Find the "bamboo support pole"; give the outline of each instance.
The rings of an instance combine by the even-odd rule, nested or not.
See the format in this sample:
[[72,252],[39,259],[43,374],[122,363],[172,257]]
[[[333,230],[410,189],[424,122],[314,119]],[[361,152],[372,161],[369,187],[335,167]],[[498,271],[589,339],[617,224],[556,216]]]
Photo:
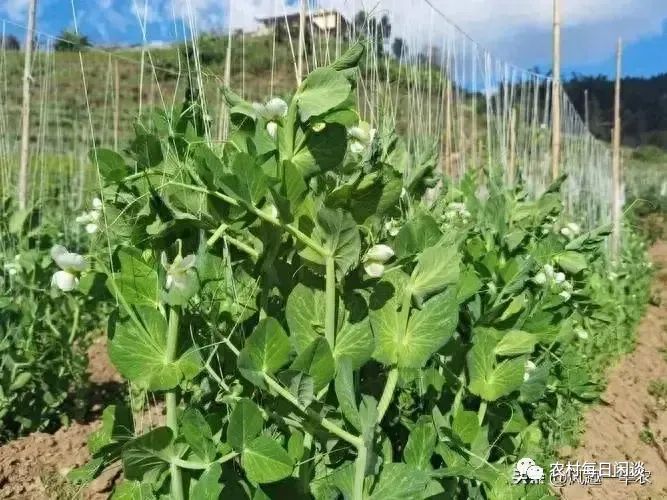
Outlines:
[[118,61],[114,61],[114,103],[113,124],[114,130],[113,134],[114,150],[118,150],[119,140],[120,114],[120,78],[119,74]]
[[614,103],[613,155],[612,164],[612,181],[613,185],[612,214],[613,229],[612,236],[612,255],[615,260],[619,257],[621,242],[621,166],[620,150],[621,138],[621,117],[620,113],[621,99],[622,48],[622,40],[619,38],[617,45],[616,64],[616,77]]
[[560,174],[561,131],[561,27],[560,0],[554,0],[553,5],[553,59],[552,92],[552,153],[551,157],[552,163],[552,179],[556,179]]
[[24,51],[23,92],[22,98],[21,121],[21,136],[20,157],[18,187],[18,201],[20,209],[25,209],[27,205],[29,174],[30,152],[30,126],[31,72],[37,0],[30,0],[28,11],[28,28],[26,32]]
[[301,4],[299,18],[298,52],[297,59],[297,77],[298,85],[301,85],[302,80],[303,76],[303,60],[305,48],[305,24],[307,5],[307,0],[301,0]]

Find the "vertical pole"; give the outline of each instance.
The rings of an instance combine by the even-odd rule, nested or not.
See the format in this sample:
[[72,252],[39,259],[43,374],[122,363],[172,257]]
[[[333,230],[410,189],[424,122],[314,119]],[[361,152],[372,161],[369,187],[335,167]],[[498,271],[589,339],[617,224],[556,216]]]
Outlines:
[[35,23],[36,6],[37,0],[30,0],[28,12],[28,28],[26,34],[24,50],[24,62],[22,103],[21,120],[22,124],[21,133],[20,162],[19,168],[18,191],[18,201],[20,209],[25,209],[27,205],[29,166],[30,156],[29,158],[30,124],[30,109],[31,69]]
[[[231,9],[230,11],[228,23],[227,46],[226,48],[224,76],[223,83],[225,88],[229,88],[231,75],[231,61],[232,39],[232,26]],[[225,137],[227,137],[228,125],[225,99],[222,97],[219,112],[218,142],[222,142]]]
[[118,61],[114,61],[114,113],[113,117],[114,127],[114,133],[113,137],[114,145],[114,150],[118,151],[119,136],[120,114],[120,78],[119,74]]
[[560,60],[561,50],[561,28],[560,5],[560,0],[553,0],[553,60],[552,103],[552,179],[556,179],[560,174],[561,131],[561,64]]
[[612,206],[613,227],[612,238],[612,255],[614,259],[618,258],[620,249],[621,229],[621,168],[620,161],[621,125],[620,107],[621,105],[621,83],[622,61],[622,40],[619,38],[617,46],[616,63],[616,77],[614,107],[613,151],[612,170],[613,195]]
[[587,88],[584,92],[584,107],[585,123],[587,131],[590,131],[590,127],[589,108],[589,92]]
[[509,186],[514,187],[516,175],[516,109],[512,108],[511,113],[510,125],[509,170]]
[[299,20],[299,34],[298,45],[297,80],[299,85],[301,84],[303,75],[303,57],[305,49],[305,21],[307,6],[307,0],[301,0],[301,4]]

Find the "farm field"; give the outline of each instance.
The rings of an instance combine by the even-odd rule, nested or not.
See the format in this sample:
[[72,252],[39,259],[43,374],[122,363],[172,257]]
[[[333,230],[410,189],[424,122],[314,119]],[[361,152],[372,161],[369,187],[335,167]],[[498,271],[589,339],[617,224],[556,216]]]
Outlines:
[[[667,154],[657,146],[614,148],[594,136],[563,88],[553,78],[494,59],[456,28],[441,41],[423,49],[414,38],[389,49],[398,19],[359,11],[348,33],[316,30],[320,10],[285,18],[311,30],[299,59],[291,30],[194,35],[170,46],[142,50],[89,48],[75,31],[50,40],[39,34],[28,90],[33,106],[28,114],[22,84],[24,52],[0,47],[0,151],[0,499],[285,499],[345,500],[659,498],[667,496],[667,235]],[[557,477],[555,463],[641,462],[595,486],[578,484],[580,476]],[[21,132],[22,117],[31,119],[29,138]],[[64,36],[82,45],[76,50],[62,45]],[[428,1],[431,14],[449,21]]]

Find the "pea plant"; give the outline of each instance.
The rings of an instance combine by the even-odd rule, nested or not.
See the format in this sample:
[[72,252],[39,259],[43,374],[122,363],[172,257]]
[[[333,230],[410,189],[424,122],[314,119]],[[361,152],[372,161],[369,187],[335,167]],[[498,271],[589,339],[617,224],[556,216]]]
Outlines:
[[560,355],[584,340],[587,316],[604,308],[590,288],[595,266],[605,269],[602,245],[606,229],[582,233],[578,225],[564,220],[558,182],[536,201],[501,187],[489,172],[487,199],[479,195],[474,174],[429,203],[423,194],[439,182],[436,154],[415,154],[394,131],[381,126],[375,131],[360,118],[356,100],[356,69],[365,49],[357,44],[332,65],[314,70],[290,96],[252,104],[225,88],[234,130],[223,146],[205,142],[206,116],[191,90],[181,110],[157,114],[137,125],[135,138],[123,154],[98,148],[90,153],[105,181],[103,213],[96,224],[109,238],[110,256],[94,263],[118,303],[108,325],[110,358],[121,374],[136,387],[164,397],[166,423],[137,436],[130,410],[119,403],[106,408],[101,429],[90,438],[92,460],[69,477],[84,482],[120,460],[125,480],[115,491],[115,498],[216,498],[419,499],[442,495],[460,498],[513,498],[519,491],[545,499],[550,493],[545,485],[511,486],[512,465],[523,456],[539,457],[550,428],[544,417],[576,396],[585,400],[595,388],[587,372],[575,372],[581,357]]

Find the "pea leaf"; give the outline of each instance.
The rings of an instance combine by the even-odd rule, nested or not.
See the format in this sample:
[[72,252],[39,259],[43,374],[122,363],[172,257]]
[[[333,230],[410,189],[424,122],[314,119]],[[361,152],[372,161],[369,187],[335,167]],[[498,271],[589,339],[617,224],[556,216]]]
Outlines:
[[227,430],[227,440],[232,447],[237,451],[241,451],[256,437],[261,433],[264,421],[259,407],[253,402],[246,398],[242,398],[236,404],[231,414],[229,424]]
[[316,339],[324,334],[325,300],[325,296],[324,292],[318,289],[310,288],[299,282],[291,292],[287,300],[285,314],[290,333],[290,339],[294,346],[297,353],[301,353]]
[[223,176],[223,189],[228,195],[233,197],[238,200],[254,206],[258,205],[266,194],[268,189],[268,181],[265,174],[255,163],[254,159],[248,153],[238,153],[235,158],[231,168],[231,173]]
[[216,446],[211,429],[208,423],[197,409],[191,408],[187,408],[184,412],[181,418],[181,428],[183,436],[188,444],[196,455],[204,462],[212,462],[216,454]]
[[419,500],[423,498],[424,491],[429,481],[430,477],[429,473],[418,469],[412,465],[400,463],[390,463],[385,465],[380,475],[379,481],[375,486],[368,500]]
[[338,124],[327,124],[324,129],[318,132],[309,130],[302,139],[302,142],[291,159],[291,161],[301,176],[307,178],[313,175],[333,169],[343,162],[347,149],[347,133],[346,128]]
[[335,391],[341,411],[347,420],[359,431],[361,431],[361,422],[356,400],[356,394],[354,384],[354,375],[351,362],[349,358],[342,358],[338,364],[338,371],[335,380]]
[[306,121],[313,116],[320,115],[334,108],[346,100],[351,90],[351,84],[343,75],[334,69],[328,68],[318,68],[311,72],[302,85],[295,97],[298,103],[300,117],[302,121]]
[[261,387],[265,387],[263,374],[270,375],[274,373],[289,361],[290,346],[288,337],[280,324],[276,319],[269,317],[261,320],[247,340],[238,358],[238,367],[242,375],[252,383]]
[[190,498],[194,499],[209,500],[218,500],[223,490],[223,484],[220,480],[222,473],[221,465],[217,463],[212,463],[200,476],[195,483],[191,483]]
[[141,387],[151,390],[166,390],[176,387],[182,379],[191,379],[201,370],[201,362],[196,351],[190,350],[184,353],[173,362],[166,362],[167,340],[167,322],[158,310],[146,307],[137,307],[137,315],[141,322],[140,325],[128,318],[117,319],[114,315],[109,323],[109,335],[110,339],[109,350],[110,359],[123,376]]
[[115,276],[108,278],[114,282],[109,284],[109,288],[112,294],[120,293],[125,301],[131,305],[138,306],[146,306],[157,307],[159,300],[159,295],[158,278],[152,262],[146,262],[138,249],[127,247],[120,247],[116,254],[121,266]]
[[532,353],[538,340],[536,336],[528,332],[517,330],[510,330],[503,335],[494,350],[495,354],[498,356],[512,356]]
[[347,357],[351,363],[354,370],[362,367],[372,356],[374,348],[374,340],[370,324],[368,318],[364,318],[363,320],[356,323],[345,322],[341,329],[337,334],[333,355],[338,364],[340,359]]
[[121,155],[112,150],[101,148],[97,148],[89,151],[89,158],[92,163],[96,164],[101,175],[109,182],[119,182],[130,172]]
[[416,303],[419,305],[427,298],[441,291],[458,280],[460,271],[460,259],[456,247],[452,246],[446,247],[433,246],[424,250],[420,256],[411,277],[410,288]]
[[480,429],[478,418],[476,412],[460,409],[454,414],[452,425],[452,429],[454,432],[464,443],[469,444],[473,442]]
[[523,383],[526,357],[519,357],[505,361],[496,366],[494,348],[495,341],[485,336],[475,343],[467,355],[467,361],[470,381],[468,388],[472,393],[488,401],[494,401],[520,388]]
[[315,385],[315,392],[317,392],[327,385],[334,378],[334,362],[330,347],[326,339],[320,337],[316,339],[295,359],[290,368],[308,375],[312,377]]
[[435,450],[436,443],[437,439],[436,430],[431,419],[427,417],[422,417],[417,423],[411,431],[403,453],[406,464],[411,465],[422,471],[428,471],[432,469],[431,462],[431,457]]
[[276,441],[267,436],[263,435],[258,437],[247,445],[244,449],[241,456],[241,463],[249,479],[256,483],[269,483],[278,481],[291,475],[294,465],[293,459],[289,455]]
[[442,236],[442,234],[436,221],[430,214],[420,214],[409,221],[401,228],[394,241],[394,250],[398,259],[404,259],[422,251],[427,248],[436,245]]
[[585,255],[581,253],[573,251],[567,251],[555,257],[555,259],[558,265],[565,271],[571,274],[577,274],[588,267],[588,264]]
[[168,469],[170,460],[174,455],[172,444],[172,431],[167,427],[159,427],[143,435],[128,442],[125,446],[122,453],[123,471],[126,479],[150,482],[154,482]]

